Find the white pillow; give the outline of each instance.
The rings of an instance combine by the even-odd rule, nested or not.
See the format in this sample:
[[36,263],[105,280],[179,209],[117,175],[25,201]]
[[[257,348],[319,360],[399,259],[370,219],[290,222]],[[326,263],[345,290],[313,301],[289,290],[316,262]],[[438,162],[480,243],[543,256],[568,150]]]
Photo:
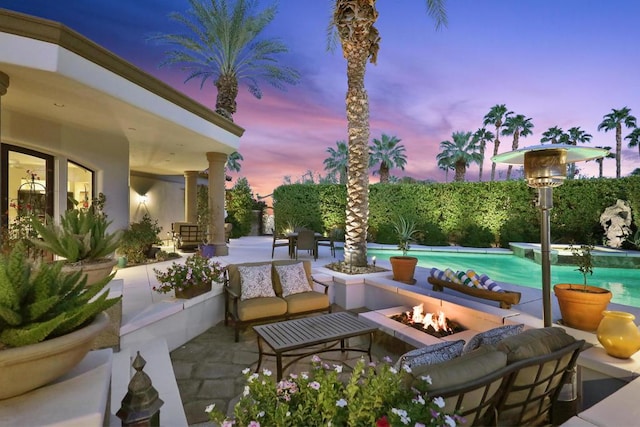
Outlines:
[[276,265],[276,271],[280,279],[282,290],[282,296],[286,297],[290,295],[304,292],[308,292],[312,290],[309,283],[303,264],[304,263],[294,263],[296,264],[284,265]]
[[261,297],[272,297],[276,296],[273,288],[271,274],[271,264],[263,264],[265,265],[251,266],[239,266],[238,270],[240,274],[241,282],[241,300],[244,300]]

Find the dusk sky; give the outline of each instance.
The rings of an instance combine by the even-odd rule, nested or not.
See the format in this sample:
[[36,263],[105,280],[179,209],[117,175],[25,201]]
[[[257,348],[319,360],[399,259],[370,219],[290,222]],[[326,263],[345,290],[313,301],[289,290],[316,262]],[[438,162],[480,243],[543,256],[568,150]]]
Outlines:
[[[520,147],[540,144],[541,134],[552,125],[566,130],[577,125],[594,137],[589,146],[615,146],[615,132],[601,132],[596,129],[605,114],[627,106],[640,122],[640,2],[636,0],[455,0],[446,1],[449,25],[437,32],[422,0],[377,0],[379,15],[377,26],[382,37],[377,65],[367,65],[366,84],[370,100],[371,138],[380,138],[382,133],[398,137],[406,148],[408,160],[405,170],[391,169],[391,175],[445,181],[445,174],[435,165],[440,143],[456,131],[474,131],[482,126],[482,119],[493,105],[505,103],[508,109],[532,119],[533,135],[520,139]],[[240,87],[235,122],[246,129],[239,150],[244,158],[239,176],[246,176],[254,193],[269,194],[289,175],[294,182],[308,170],[325,175],[323,160],[328,156],[326,149],[347,138],[345,103],[346,83],[346,64],[339,47],[332,53],[327,50],[327,31],[333,0],[279,0],[278,16],[267,29],[267,36],[280,38],[290,49],[280,60],[301,72],[301,83],[283,92],[261,83],[264,96],[260,101],[249,94],[245,86]],[[58,3],[47,0],[0,0],[0,7],[59,21],[214,110],[216,90],[210,82],[200,89],[200,81],[184,82],[186,75],[178,68],[157,68],[167,47],[147,41],[151,33],[176,33],[182,29],[167,18],[171,11],[185,12],[188,8],[187,0],[64,0]],[[637,148],[630,149],[623,139],[622,176],[640,166]],[[591,162],[578,165],[585,176],[597,176],[597,163]],[[489,180],[493,144],[488,144],[483,180]],[[606,159],[604,176],[615,177],[615,159]],[[499,152],[511,151],[512,138],[503,135]],[[466,180],[478,180],[477,164],[467,170]],[[623,128],[623,138],[631,131]],[[259,0],[261,6],[272,2]]]

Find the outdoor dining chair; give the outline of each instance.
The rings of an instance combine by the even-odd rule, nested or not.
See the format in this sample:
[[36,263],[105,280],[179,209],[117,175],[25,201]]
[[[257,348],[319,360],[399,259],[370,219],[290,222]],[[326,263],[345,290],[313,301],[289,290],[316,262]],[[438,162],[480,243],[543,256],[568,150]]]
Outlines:
[[273,235],[272,252],[272,259],[274,256],[275,248],[278,247],[285,247],[289,248],[290,246],[290,242],[287,236],[280,234],[276,233],[274,229]]
[[306,250],[311,251],[312,255],[314,256],[314,260],[317,260],[318,256],[318,247],[315,232],[312,230],[308,230],[304,229],[306,230],[299,231],[296,240],[296,245],[295,256],[298,260],[298,254],[299,250]]
[[337,233],[337,229],[333,229],[328,233],[328,237],[319,237],[317,240],[317,245],[320,246],[326,246],[330,248],[331,255],[335,258],[335,242]]

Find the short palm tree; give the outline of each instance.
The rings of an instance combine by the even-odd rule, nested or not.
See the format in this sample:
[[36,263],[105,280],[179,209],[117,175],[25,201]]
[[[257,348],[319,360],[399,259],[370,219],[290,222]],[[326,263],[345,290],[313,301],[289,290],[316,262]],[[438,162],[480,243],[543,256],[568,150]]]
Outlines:
[[[519,146],[519,137],[525,137],[532,134],[531,129],[535,126],[531,122],[531,118],[528,118],[521,114],[509,115],[505,118],[504,124],[504,128],[502,131],[502,135],[507,136],[513,135],[512,150],[517,150]],[[508,166],[506,179],[509,180],[511,176],[513,165]]]
[[615,129],[616,133],[616,178],[620,178],[621,174],[621,161],[622,139],[622,127],[623,125],[628,128],[636,128],[636,118],[630,114],[631,110],[627,107],[624,107],[618,110],[612,108],[612,112],[603,116],[603,121],[598,126],[598,131],[603,130],[606,132]]
[[[577,146],[578,143],[586,143],[590,142],[592,138],[591,134],[587,133],[579,127],[573,127],[568,130],[565,137],[563,138],[563,142],[569,145]],[[568,172],[567,177],[573,179],[576,173],[576,168],[575,163],[570,163],[568,166]]]
[[[483,121],[483,126],[494,125],[495,127],[495,137],[493,155],[494,157],[498,154],[500,143],[499,137],[501,128],[504,122],[505,118],[514,112],[508,111],[505,104],[498,104],[490,108],[492,109],[484,116]],[[491,181],[494,181],[495,177],[496,164],[497,163],[493,162],[491,172]]]
[[481,159],[479,166],[479,181],[482,182],[483,170],[483,166],[485,154],[486,143],[492,141],[494,138],[494,134],[483,127],[477,130],[473,135],[475,141],[479,148],[479,152]]
[[628,146],[629,148],[638,147],[639,157],[640,155],[640,128],[636,128],[629,134],[624,138],[628,140],[629,140]]
[[608,150],[608,154],[606,156],[594,159],[597,162],[599,166],[599,178],[603,178],[603,160],[606,158],[616,158],[615,153],[611,152],[611,147],[607,146],[604,147],[598,146],[594,148],[598,148]]
[[542,137],[539,141],[543,144],[549,142],[552,144],[560,144],[565,136],[566,135],[561,128],[557,126],[554,126],[549,128],[549,129],[542,133]]
[[380,183],[389,183],[389,173],[390,169],[396,167],[404,170],[407,160],[404,145],[400,144],[401,140],[394,136],[389,136],[383,133],[380,140],[375,138],[372,141],[373,145],[369,146],[370,152],[370,167],[380,164],[378,172],[380,176]]
[[471,162],[479,163],[481,159],[476,142],[472,137],[472,132],[465,132],[460,131],[452,133],[452,141],[447,140],[440,143],[440,147],[442,150],[437,156],[438,163],[454,165],[455,173],[454,181],[464,181],[467,168]]
[[[330,27],[339,38],[343,55],[347,63],[347,82],[346,109],[348,132],[348,146],[349,152],[346,219],[345,230],[345,254],[349,253],[350,257],[344,261],[356,266],[367,266],[367,237],[369,202],[368,196],[369,190],[369,161],[368,142],[370,137],[369,116],[369,101],[364,82],[367,62],[376,63],[379,49],[380,36],[375,24],[378,18],[378,12],[376,8],[376,0],[335,0]],[[435,19],[437,28],[446,23],[446,13],[444,7],[444,0],[426,0],[427,12]]]
[[342,140],[336,142],[337,149],[330,147],[326,150],[330,155],[323,161],[325,170],[338,176],[340,184],[346,184],[348,160],[348,149],[346,141]]
[[296,84],[300,78],[298,72],[292,68],[278,64],[277,56],[288,51],[287,47],[277,39],[258,38],[276,16],[277,6],[272,5],[259,12],[256,11],[257,0],[188,0],[191,8],[185,15],[175,12],[169,15],[170,19],[184,26],[187,32],[177,34],[160,34],[152,35],[150,39],[172,46],[166,53],[166,58],[160,65],[178,65],[189,73],[185,82],[194,79],[201,79],[201,89],[210,78],[217,89],[216,112],[231,120],[236,110],[236,100],[240,83],[244,82],[248,87],[250,93],[259,99],[263,96],[258,83],[260,79],[283,91],[286,84]]

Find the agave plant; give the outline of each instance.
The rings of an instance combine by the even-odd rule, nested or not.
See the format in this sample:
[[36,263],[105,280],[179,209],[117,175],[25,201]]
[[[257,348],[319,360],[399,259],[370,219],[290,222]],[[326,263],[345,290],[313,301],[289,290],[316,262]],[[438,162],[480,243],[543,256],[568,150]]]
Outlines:
[[418,232],[415,221],[411,219],[408,219],[402,216],[398,216],[392,224],[396,233],[396,236],[398,240],[398,249],[402,251],[404,257],[405,256],[410,248],[410,243],[415,240],[415,238]]
[[68,274],[61,272],[63,262],[34,264],[28,258],[24,243],[20,242],[13,249],[10,254],[0,256],[0,348],[25,346],[72,332],[93,321],[96,315],[118,302],[121,297],[108,298],[108,292],[101,292],[113,277],[113,275],[90,286],[86,287],[86,278],[80,271]]
[[107,220],[106,215],[92,206],[87,209],[77,209],[67,210],[60,218],[60,225],[55,224],[51,217],[47,216],[44,224],[34,217],[31,225],[41,238],[32,240],[35,245],[54,254],[65,258],[68,263],[73,263],[85,261],[93,261],[110,256],[119,246],[122,233],[118,231],[110,234],[106,231],[111,222]]

